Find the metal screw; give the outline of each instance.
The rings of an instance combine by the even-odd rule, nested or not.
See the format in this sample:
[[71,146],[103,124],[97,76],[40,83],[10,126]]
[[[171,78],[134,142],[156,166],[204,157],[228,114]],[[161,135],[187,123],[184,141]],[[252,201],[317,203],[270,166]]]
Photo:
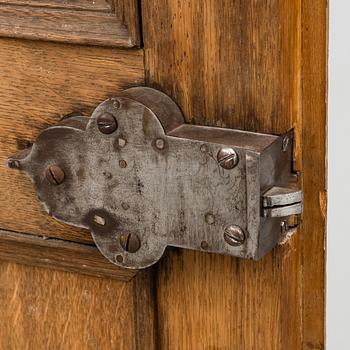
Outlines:
[[100,132],[104,134],[110,134],[114,132],[117,129],[118,125],[116,120],[112,114],[106,112],[102,114],[97,118],[97,125]]
[[123,249],[128,252],[133,253],[134,253],[139,250],[139,249],[141,245],[139,237],[135,234],[131,233],[126,233],[128,234],[122,234],[120,237],[120,243]]
[[126,168],[127,166],[127,162],[126,161],[122,159],[122,160],[119,161],[119,166],[122,168]]
[[284,136],[282,142],[282,150],[285,151],[286,151],[289,143],[289,138],[288,136]]
[[155,142],[155,144],[156,148],[160,150],[164,149],[165,145],[165,141],[161,138],[157,138]]
[[48,166],[45,171],[45,177],[48,182],[54,185],[58,185],[62,183],[64,180],[65,176],[64,172],[61,167],[60,167],[57,165],[50,165],[52,166]]
[[224,231],[224,238],[227,243],[232,246],[239,246],[243,244],[245,240],[245,235],[243,231],[239,226],[235,225],[230,225],[226,227]]
[[227,169],[233,169],[238,163],[238,156],[235,150],[232,148],[224,147],[226,148],[221,148],[218,152],[217,156],[217,160],[222,168]]

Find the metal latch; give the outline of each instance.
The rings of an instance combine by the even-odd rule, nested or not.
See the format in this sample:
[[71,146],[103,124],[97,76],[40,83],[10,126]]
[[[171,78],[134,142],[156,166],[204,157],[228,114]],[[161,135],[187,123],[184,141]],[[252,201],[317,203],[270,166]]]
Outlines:
[[103,255],[116,265],[136,269],[148,267],[159,260],[168,245],[223,254],[258,260],[275,246],[281,234],[281,226],[288,216],[302,213],[302,191],[291,188],[293,132],[279,136],[228,129],[185,124],[181,111],[169,97],[154,89],[140,87],[126,90],[117,97],[106,100],[96,108],[91,117],[72,116],[43,131],[31,148],[16,154],[8,160],[8,167],[24,170],[32,179],[40,200],[49,214],[59,220],[72,225],[89,229],[96,244]]

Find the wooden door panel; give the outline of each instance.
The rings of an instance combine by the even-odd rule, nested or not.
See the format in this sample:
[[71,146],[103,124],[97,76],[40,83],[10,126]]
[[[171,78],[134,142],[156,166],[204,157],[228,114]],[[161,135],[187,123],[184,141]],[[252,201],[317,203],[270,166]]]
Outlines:
[[[303,222],[298,232],[292,231],[283,244],[258,263],[202,253],[171,249],[166,258],[159,263],[157,278],[157,305],[160,329],[159,342],[161,348],[283,349],[324,349],[324,256],[325,160],[326,70],[327,5],[325,1],[251,1],[209,0],[201,2],[181,1],[170,1],[165,5],[162,1],[153,0],[142,8],[146,72],[146,84],[159,88],[172,96],[182,109],[188,122],[272,133],[282,133],[294,127],[296,135],[294,170],[301,172],[302,186],[307,186]],[[313,155],[317,148],[318,156]]]
[[0,305],[1,310],[0,327],[0,349],[12,350],[23,349],[33,350],[60,349],[80,350],[111,349],[154,349],[154,324],[153,303],[148,292],[150,279],[146,272],[129,283],[121,282],[109,279],[102,279],[84,276],[78,274],[61,272],[1,262],[0,267]]
[[17,5],[25,6],[42,7],[49,7],[63,9],[73,9],[86,10],[106,12],[111,12],[113,5],[111,1],[105,0],[45,0],[0,0],[0,4]]
[[[0,194],[0,258],[22,263],[70,271],[61,272],[0,262],[0,335],[0,349],[32,348],[103,349],[195,349],[296,350],[324,349],[324,240],[326,201],[325,178],[327,7],[326,0],[290,1],[218,0],[189,1],[77,0],[66,2],[57,0],[23,1],[0,0],[0,36],[17,37],[0,39]],[[280,134],[294,128],[296,141],[293,166],[305,194],[304,209],[301,225],[281,237],[280,245],[260,261],[256,262],[206,253],[170,248],[155,267],[138,273],[117,269],[100,255],[93,243],[89,232],[58,223],[45,213],[38,202],[32,185],[24,174],[6,169],[4,165],[7,156],[28,145],[42,129],[57,122],[64,115],[77,111],[89,115],[99,102],[129,87],[145,84],[165,92],[177,102],[189,123]],[[97,278],[81,274],[102,276]]]
[[54,0],[26,1],[18,0],[0,0],[0,36],[45,40],[73,43],[123,47],[139,46],[140,41],[138,7],[137,0],[114,0],[110,1],[100,0],[96,1],[84,0],[73,0],[68,1]]
[[[300,71],[301,67],[300,56],[300,4],[296,2],[286,4],[279,1],[260,2],[254,1],[235,2],[229,1],[208,1],[201,3],[171,1],[168,6],[161,5],[162,1],[152,0],[153,6],[144,6],[144,36],[146,63],[146,77],[148,85],[160,87],[174,97],[184,111],[189,122],[273,133],[284,133],[295,126],[297,139],[300,143]],[[213,346],[229,349],[301,349],[301,314],[298,306],[301,297],[299,287],[301,280],[300,233],[283,246],[276,249],[261,261],[254,262],[188,251],[173,251],[158,265],[157,296],[160,324],[164,326],[159,334],[162,348],[209,348]],[[171,22],[173,26],[165,26],[162,38],[158,34],[161,24]],[[300,155],[297,147],[295,170],[300,170]]]
[[0,205],[0,222],[3,229],[80,242],[93,242],[90,233],[84,230],[75,229],[50,218],[37,200],[35,191],[30,181],[23,173],[11,171],[5,167],[7,157],[18,149],[26,147],[28,143],[34,142],[37,136],[45,127],[57,123],[63,116],[73,112],[81,112],[88,116],[99,103],[128,87],[144,84],[143,57],[142,51],[130,51],[63,45],[50,43],[0,39],[0,67],[1,71],[0,90],[0,107],[1,111],[0,128],[0,140],[1,144],[0,155],[0,190],[2,194]]
[[[0,190],[1,194],[0,209],[0,229],[3,230],[0,236],[0,257],[15,261],[21,261],[29,264],[51,267],[102,276],[106,275],[116,278],[127,280],[135,275],[135,271],[126,271],[117,268],[101,255],[94,246],[90,232],[60,223],[48,216],[38,200],[31,182],[23,173],[12,171],[5,166],[7,157],[15,152],[28,146],[45,127],[57,123],[63,116],[73,112],[80,112],[88,116],[100,102],[131,86],[144,85],[143,52],[140,50],[126,50],[58,44],[46,42],[18,40],[3,38],[0,41],[0,107],[1,111],[0,126]],[[77,242],[68,248],[66,241]],[[46,238],[55,238],[59,240],[51,241]],[[11,232],[17,232],[14,237]]]

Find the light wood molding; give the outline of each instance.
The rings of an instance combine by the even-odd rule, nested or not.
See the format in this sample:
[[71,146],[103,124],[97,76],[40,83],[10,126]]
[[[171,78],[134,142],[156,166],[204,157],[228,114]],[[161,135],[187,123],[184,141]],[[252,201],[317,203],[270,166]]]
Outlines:
[[140,40],[139,31],[138,6],[136,0],[115,0],[111,1],[101,0],[94,1],[88,0],[71,0],[67,1],[57,0],[40,0],[36,1],[12,0],[0,0],[0,36],[22,38],[36,40],[44,40],[73,43],[120,47],[132,47],[139,46]]

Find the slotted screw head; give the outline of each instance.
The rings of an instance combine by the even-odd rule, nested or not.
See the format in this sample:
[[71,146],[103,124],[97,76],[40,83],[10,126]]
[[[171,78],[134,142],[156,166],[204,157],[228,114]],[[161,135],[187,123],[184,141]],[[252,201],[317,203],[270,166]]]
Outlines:
[[60,167],[57,165],[51,165],[47,167],[45,171],[45,177],[48,182],[54,185],[58,185],[61,184],[64,180],[65,176],[64,172],[61,167]]
[[102,114],[97,118],[97,125],[100,132],[104,134],[110,134],[114,132],[117,129],[118,125],[116,120],[112,114],[106,112]]
[[120,243],[123,249],[128,252],[133,253],[134,253],[139,250],[139,249],[141,245],[139,237],[135,234],[131,233],[126,233],[128,234],[122,234],[120,237]]
[[236,152],[233,148],[228,147],[224,147],[219,150],[217,156],[217,160],[221,167],[225,169],[233,169],[238,163],[238,156]]
[[239,226],[235,225],[230,225],[226,227],[224,231],[224,238],[227,243],[232,246],[238,246],[243,244],[245,240],[245,235],[243,231]]

